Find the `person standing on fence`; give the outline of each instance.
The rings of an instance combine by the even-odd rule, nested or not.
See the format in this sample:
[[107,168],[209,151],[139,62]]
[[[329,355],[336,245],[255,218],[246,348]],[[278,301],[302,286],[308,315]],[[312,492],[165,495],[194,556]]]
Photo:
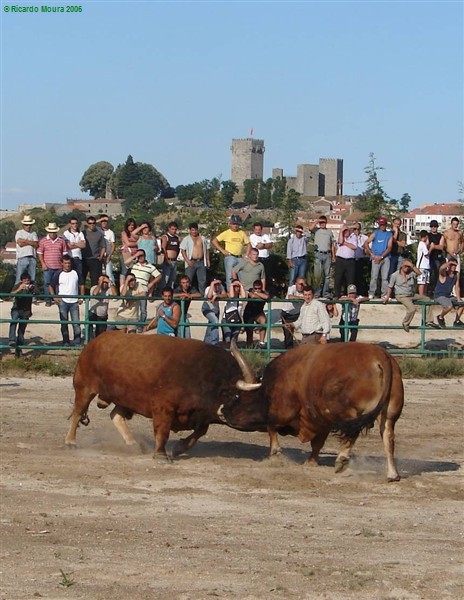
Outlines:
[[83,234],[79,229],[79,224],[76,217],[71,217],[69,220],[69,228],[62,234],[67,243],[68,253],[72,258],[72,263],[73,269],[77,272],[79,280],[80,293],[84,295],[84,286],[82,260],[82,250],[87,245]]
[[335,254],[335,244],[333,232],[327,229],[327,217],[321,214],[318,218],[318,226],[310,231],[314,233],[314,245],[315,253],[314,272],[315,280],[320,282],[315,294],[316,298],[321,297],[328,297],[330,286],[330,271],[332,263],[336,261]]
[[358,222],[353,225],[353,232],[356,237],[357,246],[355,250],[355,285],[359,294],[362,296],[368,296],[368,292],[367,275],[370,271],[370,261],[365,249],[365,244],[368,238],[368,236],[362,233],[362,227],[360,222]]
[[101,229],[97,229],[95,217],[89,216],[87,219],[87,229],[83,232],[86,244],[82,251],[83,267],[83,279],[84,285],[88,274],[90,274],[91,287],[96,285],[102,273],[102,265],[106,250],[105,238]]
[[[16,357],[20,356],[21,352],[20,347],[24,345],[24,335],[27,327],[27,323],[19,323],[18,320],[29,320],[32,315],[32,304],[34,294],[39,293],[28,272],[24,271],[21,276],[19,284],[15,284],[11,293],[14,297],[13,304],[11,310],[11,320],[9,328],[9,346],[16,347]],[[18,293],[22,296],[17,296]]]
[[269,266],[269,260],[270,254],[269,250],[273,247],[273,243],[269,235],[263,232],[263,227],[262,223],[258,222],[253,224],[253,232],[249,235],[249,239],[251,247],[257,249],[259,254],[259,259],[264,266],[266,272],[266,276],[268,276]]
[[23,228],[17,231],[15,235],[16,251],[16,260],[17,258],[16,269],[15,286],[19,284],[23,273],[25,272],[29,273],[30,281],[35,282],[36,276],[36,268],[37,264],[36,253],[39,243],[37,233],[32,231],[32,227],[35,223],[34,219],[26,214],[21,221]]
[[416,266],[421,272],[417,279],[418,289],[419,294],[426,295],[428,285],[430,281],[430,262],[429,243],[427,231],[421,229],[420,234],[420,240],[418,244]]
[[180,245],[181,254],[186,264],[185,273],[193,286],[195,276],[197,280],[197,284],[200,294],[204,296],[206,285],[206,280],[207,270],[210,266],[210,255],[207,240],[203,236],[199,235],[198,223],[194,222],[189,224],[189,235],[184,238]]
[[[349,333],[344,329],[340,329],[341,337],[341,341],[344,342],[348,341],[353,342],[357,341],[359,320],[360,303],[368,301],[368,296],[358,295],[358,291],[356,285],[353,284],[348,286],[347,291],[347,295],[339,298],[340,301],[349,301],[348,308],[348,325],[354,328],[348,329]],[[342,305],[342,311],[340,321],[339,323],[340,327],[344,327],[345,323],[345,305]]]
[[[236,215],[231,215],[229,222],[229,228],[218,235],[212,240],[212,246],[224,255],[224,265],[226,280],[226,287],[229,291],[232,277],[232,272],[242,259],[243,251],[243,247],[246,246],[246,254],[249,254],[251,247],[248,237],[240,228],[241,222],[240,216]],[[220,244],[224,242],[224,247]]]
[[288,323],[285,325],[288,329],[293,330],[300,331],[302,335],[302,344],[326,344],[330,335],[330,319],[324,304],[318,300],[314,298],[314,292],[313,288],[309,286],[305,286],[303,290],[303,304],[301,308],[300,315],[295,323]]
[[62,261],[62,270],[55,273],[49,287],[50,294],[54,297],[54,301],[58,306],[61,325],[61,331],[64,345],[69,347],[70,343],[68,321],[72,320],[73,338],[72,345],[81,345],[81,325],[75,321],[79,321],[79,307],[82,303],[82,299],[68,296],[77,296],[79,293],[78,273],[72,269],[72,260],[70,256],[64,255]]
[[102,214],[97,220],[105,239],[105,253],[104,260],[105,274],[114,286],[116,282],[114,277],[112,259],[115,249],[115,235],[113,231],[109,228],[109,218],[107,214]]
[[164,259],[162,266],[163,283],[165,287],[169,287],[173,289],[175,284],[177,272],[177,260],[180,250],[180,240],[177,234],[178,230],[178,225],[175,221],[171,221],[168,225],[166,233],[161,236],[161,243]]
[[101,275],[97,284],[91,288],[90,293],[92,297],[89,302],[89,321],[95,322],[95,333],[93,325],[90,325],[91,337],[96,337],[106,331],[107,327],[106,323],[108,319],[109,296],[117,296],[117,291],[115,285],[110,279],[108,275]]
[[390,263],[388,279],[390,279],[390,276],[400,268],[403,260],[404,251],[407,244],[407,234],[401,230],[401,218],[395,217],[392,221],[392,247],[390,255]]
[[354,284],[355,278],[355,252],[357,241],[355,234],[347,225],[343,225],[340,230],[338,237],[338,245],[336,255],[334,281],[334,294],[336,299],[341,295],[342,285],[346,285],[345,290],[350,285]]
[[[189,316],[188,312],[192,298],[199,298],[204,294],[200,294],[196,289],[192,287],[190,279],[187,275],[182,275],[179,280],[179,285],[174,290],[173,296],[174,300],[181,308],[181,319],[185,324],[189,323]],[[180,325],[178,329],[178,337],[190,339],[191,337],[190,327],[187,325]],[[182,315],[182,310],[183,312],[183,318]]]
[[457,217],[453,217],[450,224],[450,228],[445,231],[443,235],[446,255],[446,260],[454,259],[457,263],[457,272],[461,272],[461,264],[460,255],[464,250],[464,236],[463,232],[459,231],[459,220]]
[[429,222],[430,231],[428,233],[429,248],[430,256],[430,267],[431,271],[430,288],[430,292],[433,291],[438,281],[438,275],[440,267],[445,261],[444,254],[444,246],[445,242],[442,234],[438,230],[439,225],[437,220],[434,219]]
[[388,285],[388,276],[390,264],[390,254],[392,246],[392,232],[386,230],[388,220],[384,217],[379,217],[377,221],[378,227],[368,238],[365,243],[365,251],[371,258],[371,276],[369,290],[369,299],[374,299],[377,289],[379,273],[381,278],[381,298],[385,296]]
[[300,224],[295,226],[294,233],[287,242],[287,247],[286,256],[289,268],[289,286],[293,285],[293,284],[298,277],[306,277],[307,261],[307,239],[304,233],[303,227]]
[[[441,314],[436,317],[440,328],[446,328],[445,316],[454,309],[456,313],[453,327],[464,327],[464,323],[460,319],[464,311],[464,306],[457,307],[456,304],[462,301],[460,289],[460,285],[458,268],[458,264],[455,259],[451,259],[440,266],[438,279],[434,294],[434,298],[442,308]],[[453,296],[453,288],[456,296]]]
[[50,222],[45,229],[47,235],[40,240],[37,252],[43,272],[43,278],[44,292],[46,296],[46,307],[52,306],[52,303],[49,289],[52,278],[62,270],[62,261],[63,257],[67,252],[67,245],[65,239],[58,235],[59,229],[55,222]]
[[[404,260],[400,269],[392,274],[383,302],[384,304],[388,303],[394,290],[396,300],[405,306],[406,312],[402,324],[403,328],[406,332],[410,332],[410,326],[416,311],[417,306],[413,304],[414,301],[425,302],[430,302],[430,298],[424,295],[415,293],[417,276],[421,276],[421,272],[410,260]],[[432,305],[426,306],[425,326],[437,328],[433,321],[432,312]]]

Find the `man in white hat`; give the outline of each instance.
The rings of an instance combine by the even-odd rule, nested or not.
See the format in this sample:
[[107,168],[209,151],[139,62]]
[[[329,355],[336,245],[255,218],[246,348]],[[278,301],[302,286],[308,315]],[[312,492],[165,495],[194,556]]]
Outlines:
[[52,304],[49,287],[53,278],[54,274],[62,270],[62,258],[67,252],[67,245],[65,239],[58,235],[59,229],[56,223],[52,222],[45,228],[47,235],[40,240],[37,252],[43,272],[44,292],[47,297],[46,306],[51,306]]
[[39,244],[37,233],[32,231],[32,226],[36,222],[30,215],[25,215],[21,221],[23,228],[17,231],[15,235],[16,249],[16,256],[17,260],[16,269],[15,287],[20,283],[22,274],[27,271],[31,281],[35,283],[36,275],[36,250]]

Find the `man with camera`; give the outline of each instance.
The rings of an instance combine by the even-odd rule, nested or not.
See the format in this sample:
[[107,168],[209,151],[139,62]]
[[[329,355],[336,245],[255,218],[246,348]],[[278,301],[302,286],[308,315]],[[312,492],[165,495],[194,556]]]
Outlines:
[[89,321],[95,322],[95,334],[93,326],[91,326],[91,337],[96,337],[105,331],[106,331],[107,327],[106,323],[108,319],[109,296],[117,296],[117,291],[115,285],[110,279],[108,275],[100,275],[97,285],[93,286],[90,291],[92,298],[89,302]]
[[11,294],[15,296],[11,310],[11,319],[9,330],[9,345],[16,348],[16,356],[20,356],[21,352],[20,348],[24,343],[24,336],[27,325],[25,322],[17,322],[20,320],[29,320],[32,315],[32,308],[33,296],[39,292],[27,271],[24,271],[20,276],[20,281],[14,287]]

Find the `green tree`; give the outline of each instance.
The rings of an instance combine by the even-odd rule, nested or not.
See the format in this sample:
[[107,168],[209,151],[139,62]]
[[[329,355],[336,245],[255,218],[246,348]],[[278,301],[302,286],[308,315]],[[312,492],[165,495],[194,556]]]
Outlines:
[[131,155],[129,155],[126,162],[118,172],[117,191],[117,197],[121,198],[125,198],[125,195],[128,189],[133,185],[141,182],[141,175],[138,166],[135,164]]
[[255,205],[257,204],[259,184],[260,184],[260,180],[256,179],[246,179],[243,184],[244,194],[244,198],[245,204],[250,205]]
[[152,188],[154,197],[160,197],[166,189],[169,188],[169,184],[166,178],[152,165],[147,163],[137,162],[136,165],[138,169],[139,177],[138,183],[143,183],[148,185]]
[[221,183],[221,192],[222,198],[226,206],[230,206],[233,203],[235,194],[238,194],[239,189],[235,182],[231,180],[226,180]]
[[299,198],[300,198],[301,194],[290,188],[285,195],[281,207],[278,212],[278,216],[282,227],[286,229],[289,237],[295,225],[296,217],[296,212],[301,209]]
[[279,177],[273,180],[272,201],[272,207],[275,209],[279,209],[282,205],[285,196],[286,188],[286,178],[281,178]]
[[391,217],[399,210],[397,201],[390,199],[381,184],[378,173],[384,168],[376,165],[376,160],[373,152],[369,156],[369,162],[365,170],[367,176],[366,183],[366,190],[360,194],[355,202],[355,208],[365,214],[363,220],[366,225],[371,226],[380,215]]
[[272,197],[273,179],[269,178],[265,181],[260,182],[258,193],[257,202],[257,208],[262,209],[266,209],[271,208],[272,204]]
[[101,161],[91,165],[84,173],[79,184],[82,192],[87,192],[95,198],[104,198],[106,195],[106,190],[114,170],[114,167],[109,162]]
[[0,247],[4,248],[7,242],[11,242],[14,241],[17,228],[14,222],[10,220],[2,220],[0,223]]
[[409,206],[412,200],[411,196],[407,193],[404,193],[401,198],[399,202],[400,211],[403,213],[407,213],[409,209]]

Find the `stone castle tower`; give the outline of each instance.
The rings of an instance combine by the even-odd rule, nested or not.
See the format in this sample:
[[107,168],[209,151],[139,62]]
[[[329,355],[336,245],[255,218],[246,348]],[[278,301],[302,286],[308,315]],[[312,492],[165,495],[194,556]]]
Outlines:
[[232,157],[231,176],[231,180],[235,182],[241,188],[245,180],[250,179],[257,179],[262,180],[264,172],[264,140],[260,140],[251,138],[233,139],[231,147]]
[[343,159],[323,158],[319,158],[319,194],[327,196],[335,196],[343,194]]

